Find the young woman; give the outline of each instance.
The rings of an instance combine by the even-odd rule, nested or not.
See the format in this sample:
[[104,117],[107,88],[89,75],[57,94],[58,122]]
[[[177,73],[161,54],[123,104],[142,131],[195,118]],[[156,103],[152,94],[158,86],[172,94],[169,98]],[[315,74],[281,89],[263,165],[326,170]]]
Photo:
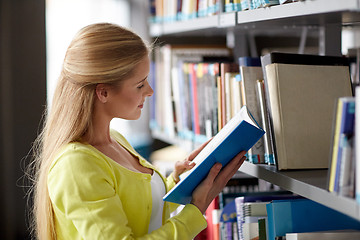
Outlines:
[[147,80],[149,72],[149,48],[138,35],[129,30],[113,24],[102,23],[90,25],[80,30],[69,46],[65,57],[61,73],[50,110],[47,114],[44,127],[36,142],[37,156],[35,160],[36,166],[34,210],[34,227],[38,239],[153,239],[192,239],[207,226],[203,214],[214,197],[218,194],[245,159],[244,152],[239,153],[225,168],[221,169],[221,165],[214,165],[207,178],[194,190],[192,201],[176,217],[168,218],[174,206],[162,200],[162,196],[177,183],[181,173],[193,167],[191,161],[205,145],[193,152],[186,160],[176,163],[174,173],[166,179],[148,162],[137,153],[120,133],[110,130],[110,121],[114,118],[133,120],[139,118],[146,98],[152,95],[153,91]]

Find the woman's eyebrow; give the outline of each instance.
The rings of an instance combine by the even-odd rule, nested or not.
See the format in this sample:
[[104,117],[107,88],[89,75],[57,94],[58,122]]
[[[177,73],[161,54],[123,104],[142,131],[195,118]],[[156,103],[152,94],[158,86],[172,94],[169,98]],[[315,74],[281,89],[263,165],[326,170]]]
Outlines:
[[146,77],[138,82],[136,83],[138,84],[144,81],[149,77],[147,75]]

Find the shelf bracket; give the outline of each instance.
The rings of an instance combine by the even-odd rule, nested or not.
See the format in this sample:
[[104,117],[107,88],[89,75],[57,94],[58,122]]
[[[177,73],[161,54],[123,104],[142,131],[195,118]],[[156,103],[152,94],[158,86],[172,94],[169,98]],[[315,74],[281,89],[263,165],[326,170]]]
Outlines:
[[304,54],[305,50],[307,36],[308,34],[308,29],[307,27],[303,27],[302,29],[300,41],[298,53],[300,54]]
[[227,46],[233,49],[234,58],[237,63],[238,58],[244,56],[248,56],[248,46],[246,33],[239,31],[234,31],[234,29],[228,29],[227,34]]
[[328,24],[326,25],[320,26],[319,31],[319,55],[334,56],[340,56],[342,55],[341,50],[341,36],[342,28],[341,24]]

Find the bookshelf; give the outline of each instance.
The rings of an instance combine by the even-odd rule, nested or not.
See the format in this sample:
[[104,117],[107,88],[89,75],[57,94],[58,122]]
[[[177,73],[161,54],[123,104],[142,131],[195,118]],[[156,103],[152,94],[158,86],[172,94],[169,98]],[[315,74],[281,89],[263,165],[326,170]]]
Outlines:
[[313,25],[337,23],[350,24],[359,21],[359,0],[349,0],[340,2],[336,0],[313,0],[309,1],[298,2],[275,6],[268,8],[257,9],[249,11],[237,12],[237,24],[246,25],[257,23],[261,23],[263,25],[261,26],[278,24],[281,26],[288,25],[290,20],[291,25]]
[[298,2],[270,7],[238,12],[223,13],[213,16],[192,19],[184,21],[171,22],[167,23],[158,23],[150,24],[150,36],[156,37],[174,34],[181,35],[186,35],[190,33],[197,34],[197,31],[211,31],[215,32],[222,28],[234,27],[242,29],[251,29],[260,28],[265,29],[271,26],[271,28],[301,26],[319,26],[329,24],[333,24],[352,25],[360,22],[360,0],[348,0],[344,1],[332,0],[307,0],[309,1]]
[[253,164],[245,161],[239,170],[253,176],[272,183],[280,187],[305,197],[320,203],[352,217],[356,219],[360,220],[360,207],[354,199],[347,198],[336,195],[327,191],[327,178],[328,170],[315,170],[283,171],[277,171],[275,166],[260,164]]
[[[163,23],[150,24],[150,35],[153,37],[162,37],[173,36],[185,38],[200,34],[225,35],[230,31],[237,32],[252,30],[265,31],[269,32],[281,29],[276,33],[286,35],[292,28],[305,27],[313,28],[326,31],[322,38],[319,37],[319,45],[323,44],[340,52],[341,44],[341,26],[355,26],[360,24],[360,0],[354,0],[341,1],[337,0],[310,0],[305,1],[259,9],[238,12],[224,13],[214,16],[188,20],[187,21]],[[279,186],[284,189],[306,197],[354,218],[360,221],[360,207],[354,199],[343,197],[327,191],[327,186],[328,170],[307,170],[277,171],[275,166],[245,162],[241,167],[240,171],[252,176],[272,183]],[[186,150],[190,150],[196,147],[194,143],[188,142],[184,142],[180,139],[170,139],[165,135],[155,131],[152,136],[168,143],[184,146]],[[319,54],[330,54],[335,51],[326,49]]]

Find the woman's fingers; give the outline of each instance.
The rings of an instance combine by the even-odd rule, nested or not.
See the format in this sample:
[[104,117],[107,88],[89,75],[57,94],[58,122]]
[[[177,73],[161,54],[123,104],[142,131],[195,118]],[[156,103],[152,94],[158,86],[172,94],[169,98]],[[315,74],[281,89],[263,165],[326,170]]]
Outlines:
[[238,170],[242,164],[246,159],[245,155],[246,153],[246,151],[242,151],[231,160],[221,171],[215,180],[223,182],[224,183],[219,185],[226,185],[226,184],[230,179]]
[[239,168],[246,158],[245,155],[246,151],[242,151],[236,156],[223,168],[221,164],[217,163],[213,166],[207,176],[199,186],[194,190],[193,195],[192,203],[200,209],[200,211],[204,212],[214,197],[216,197],[226,185],[233,175],[237,172]]
[[216,163],[210,170],[210,171],[207,176],[195,189],[192,195],[192,199],[191,203],[198,207],[203,214],[214,197],[219,193],[216,189],[214,192],[214,182],[218,175],[221,170],[222,166],[220,163]]
[[218,163],[215,163],[213,167],[211,168],[207,178],[205,178],[205,181],[209,184],[213,185],[213,183],[218,175],[222,167],[222,164]]

